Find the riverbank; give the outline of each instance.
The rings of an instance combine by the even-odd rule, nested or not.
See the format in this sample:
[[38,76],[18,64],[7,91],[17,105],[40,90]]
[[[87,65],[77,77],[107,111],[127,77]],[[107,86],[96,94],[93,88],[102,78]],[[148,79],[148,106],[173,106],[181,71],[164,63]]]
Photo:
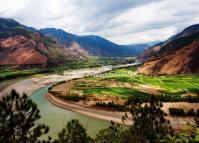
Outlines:
[[131,125],[132,123],[132,121],[130,120],[123,122],[122,123],[122,118],[125,114],[124,112],[108,111],[93,108],[85,107],[81,106],[71,102],[67,102],[63,100],[60,98],[54,96],[48,93],[46,95],[47,100],[53,104],[54,105],[58,107],[66,109],[80,114],[85,115],[89,117],[106,121],[113,121],[117,123],[128,125]]
[[75,70],[71,70],[65,71],[62,75],[54,74],[45,76],[29,78],[15,83],[10,85],[4,89],[0,92],[0,97],[6,95],[10,93],[12,89],[14,89],[20,94],[26,93],[29,96],[34,92],[39,89],[46,86],[51,84],[54,83],[62,81],[68,81],[74,79],[80,78],[93,75],[98,74],[112,70],[110,67],[98,67],[100,68],[83,69]]
[[[58,75],[56,74],[39,77],[35,77],[23,80],[10,85],[0,92],[0,97],[4,96],[10,93],[12,89],[14,89],[20,94],[26,93],[29,97],[30,96],[36,91],[51,84],[62,81],[66,81],[70,80],[98,74],[109,71],[112,69],[109,67],[100,67],[102,68],[97,68],[78,70],[72,70],[64,72],[63,75]],[[58,99],[51,97],[53,96],[47,96],[46,100],[50,101],[52,104],[57,106],[83,115],[91,117],[97,119],[107,121],[113,121],[118,123],[122,123],[121,119],[124,114],[124,113],[106,111],[94,109],[82,107],[74,104],[65,103],[64,101],[56,100]],[[130,122],[128,122],[124,124],[130,124]]]

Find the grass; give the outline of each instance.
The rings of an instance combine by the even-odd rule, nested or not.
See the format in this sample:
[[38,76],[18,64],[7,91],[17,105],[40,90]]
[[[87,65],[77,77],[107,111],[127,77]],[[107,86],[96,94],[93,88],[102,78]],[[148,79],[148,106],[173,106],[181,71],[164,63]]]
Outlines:
[[23,70],[7,71],[3,72],[2,70],[0,73],[0,82],[9,80],[13,79],[17,79],[22,77],[33,76],[33,75],[36,76],[42,76],[40,75],[48,73],[49,74],[53,72],[49,70],[31,69],[33,70]]
[[36,71],[29,70],[25,70],[23,71],[12,71],[4,72],[0,72],[0,77],[3,77],[17,75],[22,75],[20,74],[28,75],[36,73]]
[[124,73],[123,74],[122,76],[110,77],[112,76],[107,76],[106,79],[109,80],[111,79],[123,82],[127,82],[133,84],[137,84],[148,85],[155,88],[159,88],[163,89],[162,93],[165,94],[174,95],[172,94],[177,94],[177,95],[189,92],[193,92],[199,94],[199,75],[195,74],[191,75],[185,75],[167,76],[154,76],[136,75],[134,71],[130,71],[127,67],[126,69],[112,71],[112,75],[120,73]]
[[76,80],[78,84],[74,88],[74,89],[79,90],[83,90],[84,94],[87,95],[107,95],[119,97],[126,97],[134,95],[141,96],[148,96],[149,94],[138,90],[134,88],[112,87],[107,86],[102,84],[103,82],[98,82],[103,80],[106,84],[106,81],[113,82],[128,83],[132,85],[136,85],[140,86],[143,85],[148,86],[158,91],[162,94],[167,95],[181,95],[187,93],[194,93],[199,94],[199,74],[187,75],[165,76],[148,76],[136,74],[135,69],[135,67],[129,67],[127,68],[116,69],[110,72],[101,75],[97,77],[91,77],[85,78],[84,82]]
[[84,91],[84,95],[88,95],[86,96],[93,95],[108,95],[118,97],[122,97],[126,98],[124,97],[135,96],[148,96],[149,94],[142,92],[140,92],[140,91],[128,88],[112,87],[113,88],[105,87],[96,87],[96,88],[89,90],[91,89],[86,89],[82,91]]

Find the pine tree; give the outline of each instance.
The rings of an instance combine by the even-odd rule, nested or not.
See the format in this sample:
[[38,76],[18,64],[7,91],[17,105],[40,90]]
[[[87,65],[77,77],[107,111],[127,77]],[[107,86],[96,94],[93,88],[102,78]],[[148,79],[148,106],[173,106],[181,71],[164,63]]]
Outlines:
[[3,143],[34,143],[39,141],[38,138],[44,134],[48,133],[49,129],[46,125],[42,124],[39,124],[35,125],[35,120],[36,122],[40,118],[39,111],[36,104],[31,100],[29,99],[28,98],[26,94],[23,94],[23,96],[19,96],[19,94],[14,90],[12,90],[11,94],[7,96],[2,98],[0,101],[0,142]]
[[68,122],[66,126],[59,134],[58,142],[61,143],[89,143],[91,142],[91,138],[87,135],[86,130],[79,122],[77,119],[74,119],[69,122]]
[[137,135],[142,143],[147,140],[151,143],[159,142],[162,139],[167,136],[168,133],[172,132],[172,130],[170,126],[169,121],[165,119],[166,113],[161,109],[162,107],[162,103],[156,99],[154,98],[156,97],[152,96],[149,103],[144,103],[140,100],[138,100],[133,103],[132,102],[131,112],[133,120],[133,124],[132,129],[133,133]]

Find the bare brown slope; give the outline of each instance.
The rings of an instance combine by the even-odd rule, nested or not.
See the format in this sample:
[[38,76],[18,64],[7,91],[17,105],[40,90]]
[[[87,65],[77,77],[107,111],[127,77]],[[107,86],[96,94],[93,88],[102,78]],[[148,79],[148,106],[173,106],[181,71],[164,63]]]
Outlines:
[[191,43],[179,49],[174,52],[162,55],[159,57],[157,57],[157,58],[147,62],[137,70],[139,71],[137,72],[142,73],[148,75],[158,75],[169,74],[169,75],[173,74],[177,74],[194,73],[199,72],[199,57],[198,59],[199,51],[199,40],[197,39]]
[[33,65],[40,64],[44,65],[51,64],[60,64],[68,62],[82,58],[84,58],[85,54],[84,51],[80,51],[78,47],[72,47],[67,49],[60,46],[54,43],[45,37],[38,33],[30,33],[28,36],[23,34],[11,36],[4,38],[0,38],[0,65],[24,65],[35,64]]
[[10,65],[18,64],[16,65],[27,64],[46,64],[48,59],[47,57],[39,53],[36,49],[36,42],[25,37],[21,35],[16,35],[18,36],[9,37],[5,39],[1,39],[0,42],[1,51],[0,54],[0,65]]

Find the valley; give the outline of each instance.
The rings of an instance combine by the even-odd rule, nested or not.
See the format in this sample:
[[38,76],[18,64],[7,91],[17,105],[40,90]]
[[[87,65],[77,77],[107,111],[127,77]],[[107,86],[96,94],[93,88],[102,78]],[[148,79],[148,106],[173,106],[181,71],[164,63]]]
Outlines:
[[[129,44],[115,43],[111,41],[116,38],[119,42],[121,38],[119,32],[113,33],[117,35],[109,40],[97,35],[85,32],[87,35],[80,35],[88,28],[82,27],[79,33],[75,34],[70,33],[58,28],[52,28],[41,26],[35,28],[24,25],[13,19],[5,18],[0,18],[0,131],[0,142],[10,143],[21,138],[22,137],[25,143],[27,138],[35,142],[38,138],[48,140],[47,142],[57,143],[54,139],[64,140],[57,142],[59,143],[71,143],[70,139],[66,142],[64,136],[68,139],[71,134],[87,138],[85,142],[77,141],[72,142],[73,143],[104,143],[109,140],[107,143],[124,143],[127,137],[127,143],[131,143],[136,139],[140,142],[145,143],[145,141],[152,143],[160,142],[177,143],[172,141],[181,137],[183,141],[189,142],[195,140],[199,141],[199,41],[199,24],[191,25],[182,29],[171,29],[175,34],[158,39],[144,35],[141,43],[134,42]],[[113,35],[104,29],[104,35],[107,39]],[[155,32],[154,35],[163,36],[164,34]],[[128,35],[127,33],[123,40],[128,40]],[[98,139],[104,140],[97,142],[92,142]],[[115,30],[115,26],[108,25],[106,28],[110,26]],[[140,36],[134,36],[134,40]],[[24,132],[28,132],[26,138]],[[188,131],[184,130],[188,126]],[[70,132],[72,128],[75,132]],[[117,140],[123,139],[121,142]]]
[[[169,114],[169,107],[181,108],[187,111],[193,108],[196,110],[199,109],[199,103],[189,103],[182,99],[189,96],[193,97],[198,96],[199,80],[199,76],[197,75],[162,76],[148,76],[137,74],[135,65],[132,67],[126,67],[113,70],[109,67],[89,69],[72,70],[66,71],[61,75],[60,74],[42,75],[37,77],[33,77],[25,79],[21,79],[21,81],[16,81],[3,90],[0,95],[4,95],[14,89],[21,94],[23,93],[27,93],[33,101],[37,103],[39,108],[41,111],[42,118],[37,122],[44,122],[52,128],[48,135],[56,137],[58,131],[62,128],[63,124],[73,118],[78,118],[83,125],[87,127],[89,134],[93,136],[101,129],[106,127],[110,124],[110,120],[123,124],[121,120],[122,117],[127,108],[120,108],[125,104],[129,97],[137,97],[142,99],[146,99],[153,94],[154,96],[167,95],[170,97],[165,103],[163,99],[164,110]],[[171,117],[169,117],[174,127],[176,127],[176,121]],[[109,106],[103,106],[106,104],[96,104],[98,103],[115,103]],[[48,89],[54,82],[58,82],[52,88]],[[183,118],[187,122],[192,120],[189,118]],[[46,94],[49,90],[54,96]],[[97,123],[100,126],[92,126]],[[124,124],[130,124],[130,121],[129,121]],[[85,97],[83,98],[76,98],[78,97]],[[176,99],[175,97],[181,97]],[[88,76],[90,77],[83,77]]]
[[[86,78],[69,81],[65,83],[61,83],[54,86],[50,89],[50,93],[55,96],[65,99],[67,101],[72,101],[76,104],[84,106],[88,106],[103,107],[103,103],[113,103],[113,107],[118,105],[118,110],[123,110],[119,108],[119,107],[125,105],[127,100],[130,98],[134,99],[139,98],[147,100],[149,98],[153,95],[160,98],[161,102],[185,102],[194,99],[196,100],[191,102],[198,102],[197,98],[199,93],[199,75],[195,74],[191,75],[165,76],[150,76],[140,75],[136,73],[135,67],[126,67],[128,68],[115,69],[106,73]],[[110,110],[117,110],[117,108],[115,109],[110,106]],[[168,113],[168,109],[166,112]],[[184,109],[187,110],[187,108]]]

